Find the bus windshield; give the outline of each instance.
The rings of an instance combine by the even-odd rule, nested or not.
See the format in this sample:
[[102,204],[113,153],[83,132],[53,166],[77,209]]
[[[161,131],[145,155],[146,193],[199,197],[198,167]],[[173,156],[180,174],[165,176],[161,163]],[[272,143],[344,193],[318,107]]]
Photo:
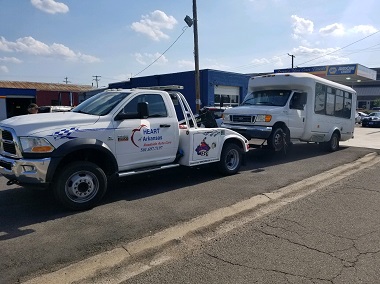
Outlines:
[[292,91],[290,90],[263,90],[259,91],[255,91],[250,94],[247,95],[241,105],[258,105],[279,106],[284,106],[288,100],[290,95]]

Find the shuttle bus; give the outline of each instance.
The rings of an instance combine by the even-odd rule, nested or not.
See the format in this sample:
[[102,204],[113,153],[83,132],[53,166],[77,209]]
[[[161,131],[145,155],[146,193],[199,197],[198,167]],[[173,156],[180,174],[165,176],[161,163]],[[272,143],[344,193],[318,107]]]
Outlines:
[[240,106],[227,109],[224,113],[222,127],[234,130],[245,136],[250,142],[251,146],[256,147],[266,145],[275,151],[281,151],[293,141],[315,142],[320,144],[330,151],[336,151],[339,147],[339,141],[344,141],[354,137],[354,132],[357,95],[355,90],[351,88],[308,73],[282,73],[254,77],[250,78],[248,85],[248,93]]

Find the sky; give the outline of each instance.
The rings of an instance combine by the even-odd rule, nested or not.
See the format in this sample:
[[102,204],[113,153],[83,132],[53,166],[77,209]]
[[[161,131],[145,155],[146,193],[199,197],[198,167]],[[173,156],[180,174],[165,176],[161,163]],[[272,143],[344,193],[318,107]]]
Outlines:
[[[186,15],[193,19],[193,0],[0,0],[0,80],[93,85],[99,87],[106,86],[110,83],[128,80],[129,78],[194,70],[194,30],[183,21]],[[296,67],[344,64],[360,64],[370,68],[380,67],[380,0],[197,0],[199,69],[212,69],[244,74],[266,72],[284,68]]]

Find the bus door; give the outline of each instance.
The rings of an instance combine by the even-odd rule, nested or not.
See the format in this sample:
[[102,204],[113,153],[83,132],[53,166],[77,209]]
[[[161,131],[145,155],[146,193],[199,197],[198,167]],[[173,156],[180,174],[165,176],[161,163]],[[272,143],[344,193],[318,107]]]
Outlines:
[[291,135],[291,138],[301,138],[304,132],[306,123],[305,108],[307,100],[307,94],[308,93],[304,92],[294,91],[289,103],[288,122],[288,127],[290,131]]

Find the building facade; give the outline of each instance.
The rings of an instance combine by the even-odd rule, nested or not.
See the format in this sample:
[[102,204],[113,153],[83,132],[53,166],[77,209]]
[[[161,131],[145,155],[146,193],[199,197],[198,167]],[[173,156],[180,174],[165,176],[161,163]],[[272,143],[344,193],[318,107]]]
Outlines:
[[57,105],[75,106],[79,104],[79,96],[83,93],[92,90],[93,86],[83,85],[61,84],[31,82],[9,81],[0,81],[0,120],[14,116],[19,115],[27,114],[27,108],[30,103],[35,103],[40,106]]
[[[227,72],[209,69],[200,70],[200,93],[201,107],[210,106],[219,106],[222,101],[224,106],[238,106],[247,93],[248,81],[250,77],[249,75]],[[121,82],[110,84],[109,88],[130,88],[174,85],[180,85],[185,88],[181,91],[186,98],[193,111],[196,109],[195,73],[194,71],[193,71],[183,72],[157,75],[142,77],[132,78],[128,81]]]

